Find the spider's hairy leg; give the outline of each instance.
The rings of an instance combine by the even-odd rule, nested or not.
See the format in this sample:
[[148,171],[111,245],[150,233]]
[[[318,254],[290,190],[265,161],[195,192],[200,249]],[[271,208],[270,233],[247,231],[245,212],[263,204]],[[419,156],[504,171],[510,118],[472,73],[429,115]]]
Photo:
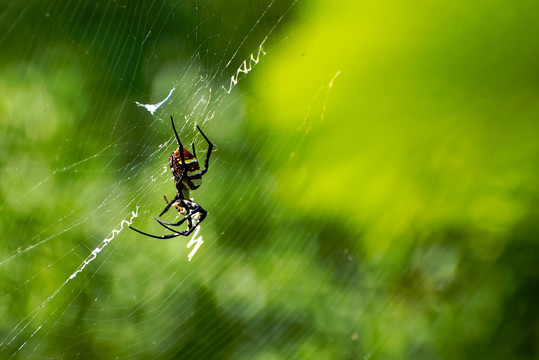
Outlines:
[[179,221],[175,223],[171,223],[163,221],[156,217],[153,218],[161,225],[165,227],[168,225],[169,226],[178,226],[182,225],[185,221],[193,215],[194,215],[194,213],[190,213],[185,216]]
[[160,223],[163,227],[169,230],[174,232],[179,235],[184,236],[188,236],[196,227],[197,226],[189,228],[188,229],[184,231],[178,232],[177,233],[171,228],[165,225]]
[[[181,232],[181,233],[183,236],[187,236],[196,229],[199,224],[204,220],[207,215],[207,211],[201,207],[199,206],[198,210],[196,211],[200,214],[198,219],[197,219],[195,224],[189,227],[186,231]],[[191,218],[190,216],[189,221]]]
[[[186,230],[176,233],[182,236],[187,236],[193,232],[197,227],[204,219],[206,217],[207,213],[204,209],[201,208],[199,209],[203,211],[199,211],[200,215],[199,219],[197,221],[194,225],[190,225],[187,230]],[[161,226],[171,231],[175,231],[175,230],[169,227],[170,226],[174,226],[175,224],[166,223],[156,218],[155,218]],[[192,216],[193,215],[197,213],[196,211],[190,213],[183,219],[179,222],[179,225],[184,222],[186,218],[190,221]],[[167,224],[169,225],[168,227]]]
[[[175,208],[179,213],[183,213],[185,210],[185,209],[179,206],[177,201],[175,202],[172,203],[174,204],[170,205]],[[164,195],[164,199],[167,205],[169,204],[169,202],[166,196],[167,195]]]
[[208,148],[207,153],[204,164],[204,168],[201,172],[201,175],[204,175],[208,170],[209,165],[209,161],[213,148],[214,145],[213,144],[207,137],[203,132],[197,124],[197,128],[202,135],[204,137],[208,144]]
[[159,217],[166,213],[170,208],[172,206],[176,203],[179,198],[177,194],[170,203],[168,201],[165,195],[165,200],[167,203],[166,207],[164,209],[159,215]]
[[[207,211],[200,206],[196,202],[188,200],[181,200],[180,202],[181,206],[187,209],[190,209],[189,213],[186,215],[179,221],[175,223],[171,223],[165,222],[155,217],[156,221],[162,225],[166,227],[166,225],[171,226],[179,226],[187,220],[189,223],[189,233],[195,228],[204,220],[207,215]],[[192,216],[198,213],[200,215],[196,221],[194,225],[192,222]]]
[[179,147],[182,148],[183,148],[182,144],[179,138],[179,136],[176,130],[173,118],[174,117],[170,116],[171,120],[172,127],[177,141]]
[[131,226],[129,226],[129,228],[143,235],[154,238],[159,239],[168,239],[176,237],[182,235],[182,234],[170,229],[169,230],[173,231],[173,234],[166,235],[160,236],[149,234],[141,231]]
[[193,141],[191,144],[192,145],[193,155],[195,159],[197,159],[195,147],[195,145]]
[[[179,136],[176,130],[174,123],[173,117],[171,115],[171,122],[173,129],[178,145],[180,152],[181,165],[185,165],[184,152],[183,146],[179,138]],[[180,176],[183,177],[183,174]],[[185,171],[184,172],[185,174]]]

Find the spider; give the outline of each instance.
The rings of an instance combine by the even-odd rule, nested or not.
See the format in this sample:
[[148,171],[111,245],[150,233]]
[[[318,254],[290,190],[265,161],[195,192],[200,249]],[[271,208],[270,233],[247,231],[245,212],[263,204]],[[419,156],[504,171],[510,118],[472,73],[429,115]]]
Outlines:
[[[173,176],[177,193],[170,203],[165,195],[164,198],[167,204],[163,211],[159,214],[159,218],[163,215],[172,207],[184,216],[180,221],[173,223],[164,222],[156,217],[154,217],[159,224],[165,228],[173,232],[173,234],[159,236],[150,234],[144,232],[129,226],[132,230],[149,237],[160,239],[167,239],[179,236],[187,236],[205,219],[207,212],[197,203],[189,199],[189,191],[197,189],[201,184],[202,176],[207,172],[211,153],[213,149],[213,144],[197,125],[198,130],[208,143],[208,149],[204,164],[204,169],[201,170],[196,155],[194,143],[192,143],[193,154],[183,147],[175,127],[173,118],[171,115],[171,124],[179,147],[170,155],[168,159]],[[178,232],[169,226],[181,226],[186,220],[188,223],[188,229],[184,231]],[[198,213],[200,215],[193,225],[193,216]]]

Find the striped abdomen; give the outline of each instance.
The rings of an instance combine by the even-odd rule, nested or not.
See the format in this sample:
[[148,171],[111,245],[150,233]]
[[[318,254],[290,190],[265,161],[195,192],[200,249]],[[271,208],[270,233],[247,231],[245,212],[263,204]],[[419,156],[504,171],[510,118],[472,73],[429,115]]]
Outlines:
[[169,157],[169,161],[172,172],[176,181],[178,181],[184,167],[185,167],[187,171],[182,183],[185,187],[191,190],[197,189],[201,184],[202,175],[201,174],[201,170],[198,162],[196,158],[188,150],[184,148],[183,151],[184,161],[184,165],[182,162],[179,149],[176,149]]

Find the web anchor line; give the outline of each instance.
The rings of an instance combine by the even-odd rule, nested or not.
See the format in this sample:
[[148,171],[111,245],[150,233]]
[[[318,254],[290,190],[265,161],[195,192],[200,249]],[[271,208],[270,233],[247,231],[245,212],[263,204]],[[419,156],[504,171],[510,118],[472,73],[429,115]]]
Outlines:
[[[92,261],[97,258],[98,253],[102,251],[115,237],[119,233],[123,230],[125,224],[130,225],[132,224],[134,218],[138,217],[138,206],[132,213],[130,220],[123,219],[120,224],[119,229],[114,229],[107,238],[104,239],[66,280],[49,296],[42,302],[40,306],[36,308],[21,321],[12,331],[12,332],[19,328],[17,332],[7,344],[1,343],[0,346],[0,350],[4,349],[12,343],[30,324],[36,317],[40,309],[44,308],[61,290],[69,281],[77,276]],[[29,340],[37,334],[44,324],[42,324],[34,330],[27,340],[24,341],[12,355],[11,358],[14,358],[18,352],[26,346]],[[56,312],[55,311],[42,323],[44,323]],[[20,328],[18,327],[26,320],[26,324]]]
[[234,86],[238,83],[241,74],[246,74],[251,71],[256,64],[260,61],[261,56],[266,55],[266,52],[264,52],[263,47],[265,40],[259,45],[258,52],[255,58],[254,53],[250,53],[250,57],[248,60],[244,60],[240,67],[237,69],[235,74],[231,76],[231,78],[228,89],[223,85],[222,87],[229,95]]

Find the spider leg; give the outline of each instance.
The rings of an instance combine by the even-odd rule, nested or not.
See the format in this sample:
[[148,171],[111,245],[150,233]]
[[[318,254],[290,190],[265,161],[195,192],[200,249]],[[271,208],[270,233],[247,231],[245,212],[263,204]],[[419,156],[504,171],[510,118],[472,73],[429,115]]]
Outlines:
[[180,183],[184,178],[187,172],[187,170],[185,166],[184,149],[182,144],[180,140],[174,124],[173,118],[171,115],[171,122],[172,126],[178,145],[180,154],[180,158],[182,167],[181,172],[178,179],[176,179],[176,182]]
[[196,204],[196,207],[194,207],[185,200],[180,201],[180,206],[184,208],[189,209],[189,211],[182,219],[177,222],[173,223],[166,222],[161,220],[156,217],[154,217],[158,223],[162,225],[175,226],[179,226],[185,222],[187,219],[189,222],[189,227],[192,227],[192,222],[191,217],[197,213],[207,213],[204,209],[200,207],[200,205],[190,201],[191,203]]
[[160,222],[160,225],[167,229],[171,231],[174,231],[179,237],[179,235],[183,236],[187,236],[197,227],[191,227],[184,231],[178,232],[176,232],[171,228],[165,225]]
[[192,143],[191,146],[192,144],[193,155],[195,158],[195,159],[197,158],[196,155],[195,145],[193,141]]
[[161,220],[156,217],[154,217],[158,223],[166,227],[166,225],[171,226],[179,226],[189,218],[196,213],[188,213],[188,214],[184,216],[181,220],[175,223],[171,223],[167,222]]
[[191,227],[184,231],[180,232],[180,235],[185,236],[187,236],[193,232],[196,228],[198,224],[198,222],[195,226]]
[[195,224],[191,224],[191,222],[190,222],[188,231],[186,235],[190,233],[204,220],[207,215],[207,211],[198,204],[195,202],[188,200],[183,200],[183,201],[191,210],[190,214],[192,215],[187,219],[191,221],[191,216],[195,214],[195,213],[199,213],[200,214],[198,220],[197,218]]
[[[169,230],[181,235],[185,235],[185,234],[187,230],[191,229],[189,228],[185,231],[178,232],[170,227],[169,226],[173,226],[176,224],[174,224],[163,222],[156,218],[155,218],[158,222],[160,225]],[[186,220],[184,218],[184,220],[182,222]],[[168,226],[167,226],[167,224],[170,225]]]
[[206,136],[202,131],[198,125],[197,126],[197,127],[199,131],[208,143],[208,149],[204,164],[204,168],[201,172],[201,175],[203,175],[207,172],[209,165],[209,161],[213,148],[213,144]]
[[[207,213],[204,209],[200,208],[200,209],[204,211],[198,213],[202,214],[200,216],[200,217],[194,225],[190,224],[190,225],[187,230],[185,230],[181,232],[178,233],[183,236],[187,236],[193,232],[206,216],[208,214]],[[161,224],[161,225],[170,230],[173,230],[165,225]],[[189,217],[188,220],[191,221],[191,217]],[[191,214],[192,215],[195,213]]]
[[174,124],[173,118],[171,115],[171,122],[175,135],[180,151],[181,164],[184,165],[185,165],[185,161],[184,157],[183,146],[180,140]]
[[[185,207],[183,208],[189,209],[189,213],[182,218],[182,219],[175,223],[171,223],[165,222],[155,217],[156,221],[163,226],[169,230],[174,231],[166,226],[179,226],[183,224],[187,219],[188,223],[189,221],[188,234],[196,228],[205,218],[208,212],[198,204],[192,201],[188,200],[180,200],[180,206]],[[196,221],[194,225],[192,222],[192,216],[198,213],[200,214],[199,218]],[[179,233],[183,235],[184,231]]]
[[168,239],[176,237],[182,235],[182,234],[175,231],[169,228],[166,228],[174,232],[175,233],[167,235],[159,236],[146,233],[134,228],[131,226],[129,226],[129,228],[143,235],[154,238],[159,239]]
[[[183,215],[183,213],[187,210],[183,208],[182,208],[177,201],[173,201],[171,207],[174,207],[177,211]],[[169,204],[169,202],[166,196],[167,195],[164,195],[164,199],[167,205]],[[176,200],[176,197],[175,198]]]
[[[207,213],[204,209],[200,208],[204,211],[199,213],[201,213],[201,217],[193,227],[191,220],[192,215],[196,214],[198,212],[192,212],[184,217],[183,219],[176,223],[167,223],[162,221],[155,217],[156,221],[162,226],[167,229],[174,232],[176,234],[178,234],[184,236],[188,236],[198,225],[205,217]],[[189,221],[189,225],[188,229],[180,232],[177,232],[173,229],[168,226],[178,226],[182,224],[186,219]]]
[[165,201],[167,201],[167,204],[163,211],[159,214],[159,217],[166,213],[174,203],[176,203],[178,199],[178,195],[177,194],[171,202],[168,202],[165,196]]

